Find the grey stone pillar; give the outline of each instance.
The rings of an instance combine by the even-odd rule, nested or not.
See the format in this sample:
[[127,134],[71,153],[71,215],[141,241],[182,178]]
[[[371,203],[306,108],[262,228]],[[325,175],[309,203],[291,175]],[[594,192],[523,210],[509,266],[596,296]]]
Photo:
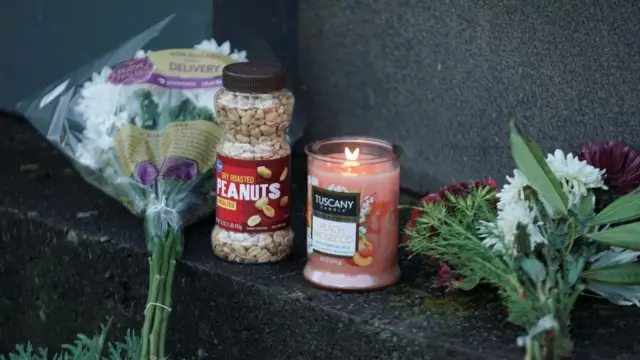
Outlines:
[[430,0],[302,0],[300,4],[299,67],[310,119],[309,133],[316,137],[343,134],[363,134],[381,137],[400,143],[405,148],[403,184],[421,191],[435,190],[441,184],[487,176],[502,176],[513,168],[507,143],[508,121],[515,117],[546,152],[559,147],[571,151],[587,140],[621,139],[640,147],[640,2],[624,0],[539,0],[535,1],[515,0],[442,1]]

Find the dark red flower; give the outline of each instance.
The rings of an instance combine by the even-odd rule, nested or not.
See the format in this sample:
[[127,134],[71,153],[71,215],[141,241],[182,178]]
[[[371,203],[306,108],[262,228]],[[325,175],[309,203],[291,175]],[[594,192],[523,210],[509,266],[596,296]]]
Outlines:
[[621,142],[609,141],[611,142],[594,142],[588,143],[579,149],[578,158],[597,168],[606,170],[604,181],[607,186],[618,194],[623,195],[632,191],[640,186],[640,153],[631,147]]
[[432,287],[439,288],[444,287],[447,292],[456,290],[456,283],[462,280],[462,276],[458,274],[450,267],[448,263],[441,261],[439,264],[438,274],[436,278]]

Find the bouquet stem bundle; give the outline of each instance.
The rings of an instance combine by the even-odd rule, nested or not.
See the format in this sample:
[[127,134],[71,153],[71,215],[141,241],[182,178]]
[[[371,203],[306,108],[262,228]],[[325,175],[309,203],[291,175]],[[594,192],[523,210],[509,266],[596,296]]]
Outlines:
[[180,232],[170,229],[165,233],[163,238],[153,242],[152,255],[149,262],[149,289],[144,323],[142,330],[142,350],[141,359],[162,359],[166,357],[165,343],[169,316],[172,304],[172,288],[178,251],[178,244],[182,242]]

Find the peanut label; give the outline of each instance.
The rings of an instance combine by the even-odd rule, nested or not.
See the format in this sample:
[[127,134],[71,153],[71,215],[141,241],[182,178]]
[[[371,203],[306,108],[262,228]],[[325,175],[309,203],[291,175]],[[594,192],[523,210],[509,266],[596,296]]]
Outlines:
[[290,157],[286,156],[281,158],[268,160],[245,160],[231,158],[218,154],[216,163],[217,185],[216,216],[216,224],[227,230],[242,233],[252,233],[273,232],[289,226],[290,210],[289,200],[291,187],[289,174]]

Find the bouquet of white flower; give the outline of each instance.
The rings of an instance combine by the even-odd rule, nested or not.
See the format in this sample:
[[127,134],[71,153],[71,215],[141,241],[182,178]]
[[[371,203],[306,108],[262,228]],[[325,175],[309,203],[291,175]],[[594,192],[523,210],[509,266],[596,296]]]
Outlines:
[[526,348],[525,360],[555,360],[571,357],[573,346],[570,334],[571,311],[577,298],[588,290],[620,305],[640,304],[640,222],[630,222],[640,220],[640,195],[637,190],[615,200],[600,212],[596,212],[594,190],[606,188],[603,180],[604,172],[573,156],[557,150],[545,159],[539,149],[512,124],[510,140],[512,152],[517,168],[499,193],[484,183],[469,184],[459,193],[445,191],[443,197],[426,201],[419,207],[413,224],[408,230],[408,247],[413,253],[429,255],[451,264],[456,273],[453,286],[465,290],[484,282],[497,288],[504,299],[509,321],[526,329],[527,335],[518,338],[518,344]]
[[219,45],[215,40],[205,40],[192,47],[152,51],[139,50],[160,33],[169,23],[171,16],[138,35],[97,61],[77,71],[24,106],[19,105],[28,120],[60,150],[73,160],[74,165],[86,180],[122,203],[133,213],[144,218],[147,247],[151,253],[148,298],[139,349],[132,350],[136,359],[158,359],[166,357],[165,338],[168,318],[172,305],[172,285],[176,263],[183,247],[182,227],[212,212],[214,203],[216,147],[222,132],[216,121],[213,96],[221,86],[222,70],[226,65],[247,60],[245,51],[232,50],[228,41]]

